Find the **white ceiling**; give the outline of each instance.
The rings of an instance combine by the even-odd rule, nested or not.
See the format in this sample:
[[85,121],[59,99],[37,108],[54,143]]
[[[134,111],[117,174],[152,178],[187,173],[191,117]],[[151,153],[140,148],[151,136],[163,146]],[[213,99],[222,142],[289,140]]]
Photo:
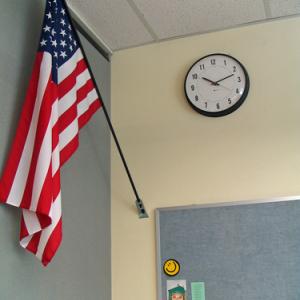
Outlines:
[[114,51],[122,49],[173,38],[225,29],[249,23],[298,14],[300,13],[300,0],[151,0],[68,0],[68,4],[72,10],[90,30],[94,32],[96,35],[109,50]]

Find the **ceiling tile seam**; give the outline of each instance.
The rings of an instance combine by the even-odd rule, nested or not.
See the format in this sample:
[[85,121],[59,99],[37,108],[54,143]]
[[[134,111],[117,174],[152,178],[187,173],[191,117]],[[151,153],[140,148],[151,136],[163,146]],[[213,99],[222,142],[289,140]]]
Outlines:
[[157,35],[151,26],[147,21],[145,17],[144,18],[144,14],[140,11],[136,5],[133,0],[127,0],[127,2],[133,11],[137,16],[144,26],[151,36],[154,41],[158,41],[159,39]]
[[264,9],[265,11],[265,15],[267,19],[272,18],[272,14],[270,5],[269,0],[263,0]]
[[113,53],[113,51],[110,46],[106,43],[104,39],[95,32],[90,26],[80,15],[69,3],[67,3],[69,11],[70,11],[71,17],[75,19],[75,21],[81,25],[89,34],[90,32],[91,37],[96,44],[106,52],[110,55],[114,54]]
[[[179,39],[192,37],[194,36],[207,34],[220,32],[233,29],[246,27],[249,26],[256,25],[278,21],[296,18],[300,18],[300,13],[290,15],[277,17],[271,17],[267,19],[258,20],[231,26],[225,27],[223,28],[206,31],[201,32],[201,31],[192,33],[175,36],[160,39],[155,42],[159,43],[162,43]],[[153,42],[146,42],[144,43],[127,47],[117,48],[114,52],[126,50],[139,47],[148,46],[153,44]]]

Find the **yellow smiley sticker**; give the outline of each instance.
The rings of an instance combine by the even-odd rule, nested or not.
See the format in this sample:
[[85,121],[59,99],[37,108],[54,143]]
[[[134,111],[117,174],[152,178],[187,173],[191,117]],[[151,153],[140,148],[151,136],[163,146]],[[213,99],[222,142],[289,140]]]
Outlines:
[[163,269],[166,275],[170,276],[174,276],[178,274],[180,270],[180,264],[174,259],[169,259],[166,261],[165,262],[163,266]]

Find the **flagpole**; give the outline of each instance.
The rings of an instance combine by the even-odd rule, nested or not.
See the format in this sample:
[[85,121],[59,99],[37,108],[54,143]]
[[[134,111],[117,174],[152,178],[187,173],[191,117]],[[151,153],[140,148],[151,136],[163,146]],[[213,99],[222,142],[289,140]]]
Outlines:
[[67,14],[71,25],[75,35],[76,36],[84,58],[86,62],[89,71],[96,90],[100,98],[99,101],[101,102],[103,111],[108,124],[112,135],[114,140],[128,177],[134,193],[136,198],[135,202],[138,212],[139,218],[147,218],[149,217],[144,206],[143,202],[139,196],[134,182],[129,169],[122,150],[111,121],[102,97],[96,81],[86,54],[81,42],[80,38],[78,34],[73,21],[67,4],[65,0],[61,0],[65,5]]

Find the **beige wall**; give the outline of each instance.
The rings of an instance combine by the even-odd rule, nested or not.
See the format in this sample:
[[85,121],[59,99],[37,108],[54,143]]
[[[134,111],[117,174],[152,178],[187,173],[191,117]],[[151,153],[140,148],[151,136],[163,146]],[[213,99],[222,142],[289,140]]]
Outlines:
[[[113,299],[152,300],[156,298],[155,209],[159,207],[242,200],[296,195],[300,195],[300,18],[289,19],[170,41],[121,51],[114,54],[112,62],[112,118],[139,191],[150,214],[150,219],[139,220],[134,206],[134,197],[119,158],[113,145],[112,162],[112,287]],[[249,95],[244,104],[233,114],[220,118],[210,118],[202,116],[192,110],[185,99],[183,88],[184,77],[190,65],[200,57],[213,52],[223,52],[238,58],[245,66],[249,73],[251,86]]]

